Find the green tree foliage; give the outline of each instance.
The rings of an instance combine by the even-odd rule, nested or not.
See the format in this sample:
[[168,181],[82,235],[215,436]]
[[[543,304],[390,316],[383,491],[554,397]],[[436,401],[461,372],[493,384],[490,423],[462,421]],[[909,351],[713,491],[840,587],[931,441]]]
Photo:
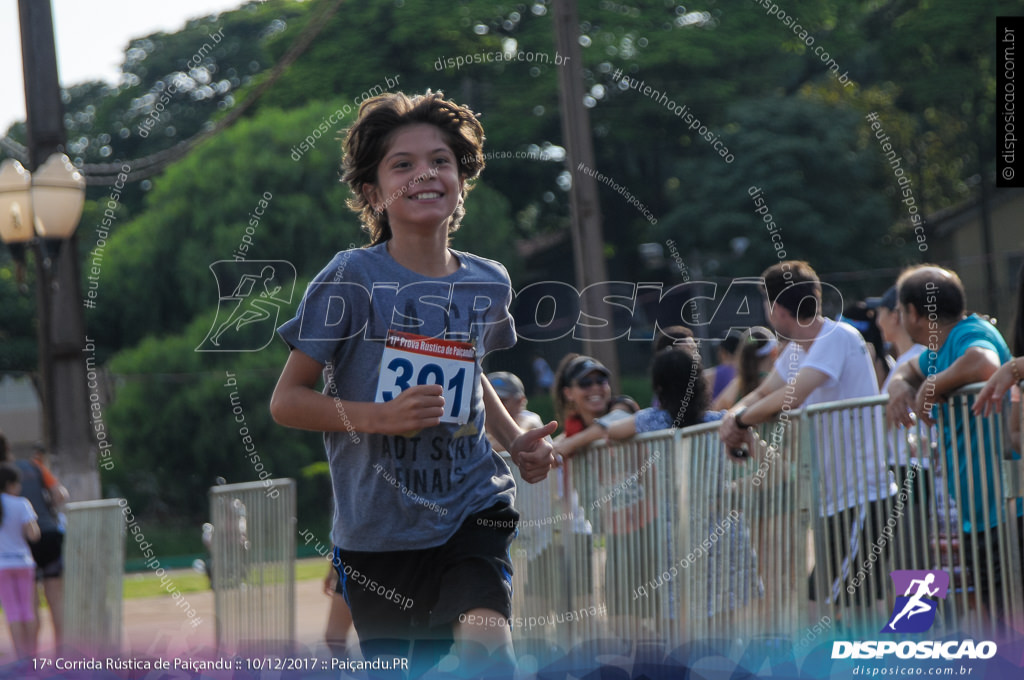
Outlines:
[[[131,159],[150,154],[187,139],[203,130],[217,114],[239,103],[238,91],[273,64],[268,45],[292,20],[305,13],[305,8],[294,2],[278,2],[270,6],[253,2],[238,10],[191,20],[176,33],[157,33],[132,40],[126,48],[120,83],[112,87],[99,83],[87,83],[69,87],[65,93],[69,150],[77,163],[106,163],[118,158]],[[148,118],[152,120],[152,127],[145,125]]]
[[[343,206],[349,190],[338,182],[337,144],[329,133],[298,161],[292,160],[292,148],[338,108],[335,102],[322,102],[289,112],[269,109],[254,118],[243,121],[207,143],[155,181],[143,214],[117,228],[105,251],[100,302],[88,318],[89,326],[103,346],[118,348],[133,346],[150,334],[179,332],[199,313],[216,305],[216,289],[208,266],[216,260],[232,259],[246,236],[246,227],[252,227],[251,246],[243,255],[246,259],[287,259],[308,277],[325,264],[325,255],[363,242],[356,218]],[[262,199],[269,204],[262,216],[255,215]],[[103,299],[117,300],[118,304],[103,304]]]
[[279,341],[262,352],[220,354],[193,352],[209,331],[215,315],[208,313],[200,314],[179,336],[145,339],[135,348],[121,352],[107,367],[117,378],[117,399],[104,411],[113,441],[113,470],[102,472],[102,482],[107,494],[125,496],[137,514],[202,522],[207,515],[206,492],[218,476],[231,483],[259,480],[261,470],[276,478],[291,477],[299,480],[300,515],[307,517],[321,516],[329,504],[329,490],[320,479],[307,479],[301,470],[324,457],[322,442],[317,434],[286,430],[273,423],[268,412],[269,396],[288,351]]
[[25,281],[19,281],[17,269],[5,251],[0,269],[0,298],[3,302],[0,306],[0,372],[30,372],[35,370],[37,365],[36,324],[35,318],[36,300],[34,293],[34,275],[30,272],[24,273]]
[[[815,98],[775,98],[739,102],[726,113],[732,122],[728,142],[736,160],[731,164],[724,163],[707,144],[704,151],[678,163],[676,183],[669,179],[680,206],[665,216],[654,230],[660,240],[675,239],[685,260],[692,251],[717,255],[703,261],[703,271],[709,275],[755,276],[780,258],[807,259],[821,272],[852,271],[864,265],[864,253],[871,253],[873,269],[896,263],[899,251],[883,244],[889,221],[888,206],[877,188],[884,179],[877,158],[877,145],[859,136],[860,113],[842,106],[830,106]],[[741,257],[731,256],[731,238],[745,238],[749,244]],[[756,206],[754,195],[762,196],[766,206]],[[772,227],[764,222],[770,215]]]

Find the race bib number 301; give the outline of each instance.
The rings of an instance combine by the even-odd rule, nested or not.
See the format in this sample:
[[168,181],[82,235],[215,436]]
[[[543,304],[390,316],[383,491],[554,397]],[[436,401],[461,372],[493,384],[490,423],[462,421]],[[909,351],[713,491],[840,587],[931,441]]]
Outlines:
[[440,422],[462,424],[468,422],[472,394],[475,365],[475,349],[472,343],[431,338],[393,330],[388,332],[380,368],[380,374],[375,399],[379,403],[388,402],[413,385],[437,384],[442,386],[445,403],[445,412]]

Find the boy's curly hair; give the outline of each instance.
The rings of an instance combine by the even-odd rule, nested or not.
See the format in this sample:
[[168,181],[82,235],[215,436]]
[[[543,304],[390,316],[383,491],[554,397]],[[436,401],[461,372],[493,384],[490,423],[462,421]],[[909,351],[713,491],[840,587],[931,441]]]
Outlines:
[[428,89],[425,94],[410,97],[401,92],[384,94],[369,99],[361,103],[356,121],[348,130],[343,142],[342,181],[350,186],[353,196],[346,201],[349,208],[359,214],[364,228],[370,235],[373,246],[391,239],[392,234],[385,207],[376,211],[363,194],[364,184],[377,184],[377,170],[387,151],[396,130],[408,125],[422,123],[435,125],[440,129],[455,156],[459,174],[464,183],[460,201],[449,223],[448,234],[455,233],[465,213],[463,202],[471,187],[468,181],[476,178],[484,167],[483,153],[484,131],[472,110],[445,99],[442,92],[433,92]]

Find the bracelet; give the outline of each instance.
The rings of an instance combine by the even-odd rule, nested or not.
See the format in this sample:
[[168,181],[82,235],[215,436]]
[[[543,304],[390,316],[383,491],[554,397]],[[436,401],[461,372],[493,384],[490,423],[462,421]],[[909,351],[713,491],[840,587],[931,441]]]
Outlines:
[[1018,368],[1016,364],[1016,358],[1011,358],[1010,362],[1011,368],[1012,373],[1016,384],[1020,384],[1023,380],[1019,372]]
[[741,417],[746,411],[748,407],[744,407],[737,411],[733,415],[735,424],[741,429],[747,430],[752,426],[742,422]]

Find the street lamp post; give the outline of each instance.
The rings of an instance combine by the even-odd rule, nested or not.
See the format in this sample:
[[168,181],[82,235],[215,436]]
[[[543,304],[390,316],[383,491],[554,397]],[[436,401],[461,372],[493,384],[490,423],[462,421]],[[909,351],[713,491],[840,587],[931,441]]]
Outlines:
[[26,247],[34,250],[38,310],[40,394],[43,411],[44,438],[54,457],[54,464],[73,501],[99,498],[99,476],[89,426],[89,396],[84,353],[84,328],[75,231],[82,212],[85,181],[62,152],[66,142],[60,87],[57,71],[50,0],[19,0],[23,71],[25,86],[28,169],[13,165],[16,161],[5,162],[0,172],[0,232],[5,243],[10,243],[13,256],[23,258]]
[[44,438],[55,457],[55,465],[74,500],[84,500],[99,497],[98,473],[95,468],[87,420],[88,395],[82,354],[84,331],[78,283],[77,253],[74,248],[74,235],[84,203],[85,180],[64,154],[54,154],[34,173],[30,173],[16,161],[9,159],[0,164],[0,238],[9,248],[17,261],[24,262],[26,249],[32,249],[35,264],[38,325],[39,381]]

